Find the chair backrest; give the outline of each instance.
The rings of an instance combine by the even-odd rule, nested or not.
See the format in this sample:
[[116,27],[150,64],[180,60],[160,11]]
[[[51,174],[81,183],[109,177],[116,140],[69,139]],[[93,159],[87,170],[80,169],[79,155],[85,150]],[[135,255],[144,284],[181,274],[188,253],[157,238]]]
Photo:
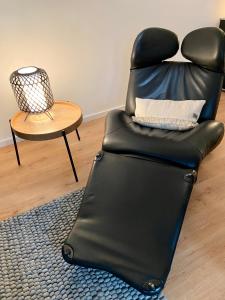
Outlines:
[[131,60],[131,69],[126,104],[126,111],[129,115],[133,115],[135,110],[135,98],[161,99],[180,100],[207,100],[199,119],[200,122],[206,120],[215,119],[216,114],[221,92],[224,75],[225,49],[225,36],[223,31],[215,27],[208,27],[195,30],[188,34],[182,42],[181,51],[184,57],[191,62],[184,62],[164,61],[174,56],[177,52],[179,48],[179,43],[176,34],[168,30],[160,28],[149,28],[141,32],[136,39],[133,48]]

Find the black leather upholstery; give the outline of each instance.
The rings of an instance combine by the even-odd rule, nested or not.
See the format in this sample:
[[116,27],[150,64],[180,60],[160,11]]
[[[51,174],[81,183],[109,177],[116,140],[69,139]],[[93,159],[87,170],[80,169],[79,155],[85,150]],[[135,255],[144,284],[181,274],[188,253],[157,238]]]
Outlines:
[[215,27],[209,27],[205,28],[201,28],[193,31],[186,36],[183,41],[181,49],[183,56],[191,61],[196,64],[212,71],[224,73],[224,64],[225,42],[224,33],[222,30]]
[[70,263],[107,270],[117,275],[142,292],[150,295],[157,294],[162,290],[169,272],[176,245],[193,184],[193,176],[191,171],[152,161],[108,153],[104,153],[103,157],[97,158],[90,175],[88,183],[78,217],[72,230],[63,247],[63,257]]
[[115,110],[107,115],[105,135],[103,142],[103,150],[121,154],[133,154],[148,157],[153,157],[164,160],[189,168],[198,169],[199,165],[203,158],[219,144],[224,134],[224,127],[222,123],[212,120],[205,121],[195,128],[187,131],[175,131],[155,129],[142,126],[133,122],[131,117],[126,114],[126,112],[118,110]]
[[[135,42],[132,55],[130,76],[127,95],[125,113],[120,112],[110,113],[107,118],[106,127],[106,134],[103,143],[103,150],[119,153],[135,153],[141,155],[161,158],[187,167],[198,168],[200,162],[222,139],[224,132],[223,124],[206,120],[214,120],[216,115],[223,81],[223,74],[225,51],[225,35],[219,28],[202,28],[189,33],[182,43],[182,52],[187,58],[192,59],[194,63],[188,62],[176,62],[168,61],[160,62],[156,57],[154,65],[152,58],[155,54],[155,48],[151,48],[151,39],[162,34],[160,28],[152,28],[149,34],[148,29],[143,31],[138,37]],[[152,99],[193,100],[207,100],[200,115],[199,121],[204,123],[191,131],[183,132],[177,132],[146,128],[133,123],[131,117],[135,112],[135,97]],[[144,67],[133,68],[133,57],[135,57],[135,61],[141,61],[143,55],[144,59]],[[173,46],[175,51],[175,38],[172,34],[168,34],[167,38],[172,40],[169,49]],[[151,52],[148,62],[146,51]],[[164,46],[162,41],[158,46]],[[120,128],[113,132],[115,127]]]
[[177,52],[179,48],[179,43],[176,34],[166,29],[158,28],[148,28],[140,33],[137,37],[134,44],[132,53],[131,58],[131,68],[133,69],[138,68],[142,68],[162,62],[164,60],[174,56]]
[[[224,62],[224,36],[219,29],[212,28],[200,29],[189,34],[185,39],[182,45],[183,54],[194,62],[168,62],[162,61],[175,54],[178,48],[177,36],[170,31],[159,28],[146,29],[137,37],[133,50],[131,62],[131,70],[125,111],[114,110],[108,116],[106,122],[106,129],[102,154],[97,156],[92,169],[78,217],[72,230],[63,247],[63,256],[69,263],[106,270],[115,274],[123,279],[142,292],[151,295],[159,294],[163,287],[168,275],[193,184],[196,179],[196,172],[202,159],[220,143],[224,132],[223,124],[215,121],[216,113],[222,87]],[[181,132],[147,128],[134,123],[131,116],[135,113],[135,97],[145,98],[181,100],[190,99],[196,99],[207,100],[200,117],[200,124],[195,128],[188,131]]]
[[203,108],[199,121],[202,121],[215,118],[220,97],[223,80],[223,75],[220,73],[213,72],[188,62],[162,62],[164,63],[141,69],[131,70],[130,75],[126,105],[126,111],[128,115],[134,115],[135,109],[135,97],[144,98],[159,99],[182,100],[188,99],[195,100],[205,100],[207,101]]

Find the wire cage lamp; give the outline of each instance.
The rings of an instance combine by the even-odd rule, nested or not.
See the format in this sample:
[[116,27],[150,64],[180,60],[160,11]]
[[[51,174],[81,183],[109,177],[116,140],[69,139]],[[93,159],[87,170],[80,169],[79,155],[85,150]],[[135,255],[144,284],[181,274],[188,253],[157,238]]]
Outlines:
[[34,66],[30,66],[28,67],[23,67],[13,72],[10,77],[10,82],[20,110],[28,113],[27,116],[31,113],[45,113],[52,119],[51,113],[50,115],[49,110],[54,104],[53,94],[52,93],[48,76],[45,70]]

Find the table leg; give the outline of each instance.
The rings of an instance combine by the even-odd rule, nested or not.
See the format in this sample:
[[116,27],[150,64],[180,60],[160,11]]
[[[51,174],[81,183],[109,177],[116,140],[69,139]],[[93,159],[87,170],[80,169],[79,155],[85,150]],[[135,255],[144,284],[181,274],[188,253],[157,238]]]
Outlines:
[[80,136],[77,128],[76,130],[76,134],[79,141],[80,141]]
[[78,178],[74,164],[72,156],[68,142],[65,131],[62,131],[62,134],[64,139],[68,154],[72,168],[76,182],[78,182]]
[[16,139],[15,134],[11,125],[11,120],[9,120],[10,126],[11,131],[13,140],[14,146],[15,151],[18,165],[20,166],[21,165],[20,160],[18,149]]

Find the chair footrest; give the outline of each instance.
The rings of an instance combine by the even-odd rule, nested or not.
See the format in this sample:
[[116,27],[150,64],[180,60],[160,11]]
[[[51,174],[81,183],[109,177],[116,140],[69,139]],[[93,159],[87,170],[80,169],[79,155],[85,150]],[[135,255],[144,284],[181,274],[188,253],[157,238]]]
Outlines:
[[193,170],[176,167],[156,161],[143,159],[136,157],[114,154],[106,152],[102,152],[96,157],[85,192],[78,217],[72,230],[63,247],[63,257],[69,263],[106,270],[121,278],[143,293],[150,295],[158,294],[163,288],[169,272],[185,213],[196,175]]

